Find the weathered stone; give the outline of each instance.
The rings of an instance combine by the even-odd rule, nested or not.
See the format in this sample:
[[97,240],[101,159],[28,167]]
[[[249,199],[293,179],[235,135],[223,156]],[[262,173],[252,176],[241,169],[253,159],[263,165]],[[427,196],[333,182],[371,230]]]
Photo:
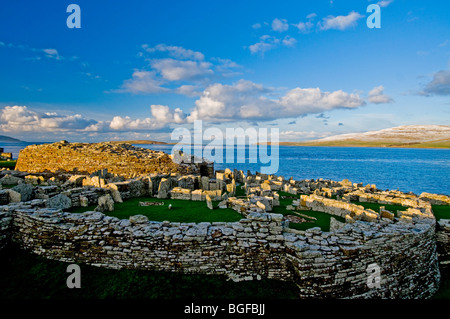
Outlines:
[[16,185],[22,182],[24,180],[20,178],[9,174],[8,174],[6,175],[0,179],[0,184],[5,185]]
[[30,185],[25,183],[22,183],[12,188],[12,190],[17,192],[20,193],[21,197],[21,201],[30,201],[33,197],[33,186]]
[[21,195],[20,193],[15,191],[11,189],[8,190],[8,193],[9,201],[13,203],[20,202],[21,200]]
[[159,185],[158,192],[158,198],[163,199],[168,198],[171,182],[170,184],[170,179],[164,178],[162,178]]
[[148,217],[147,217],[143,215],[134,215],[129,217],[129,220],[131,224],[141,224],[148,223],[149,220]]
[[212,210],[214,209],[213,206],[212,201],[209,195],[206,195],[206,203],[208,208]]
[[83,207],[87,207],[89,205],[89,201],[87,197],[85,196],[80,196],[79,201],[80,199],[80,206]]
[[46,204],[45,202],[47,208],[66,209],[70,208],[72,206],[71,199],[67,196],[62,194],[58,194],[58,195],[52,197],[46,200]]
[[114,211],[114,201],[110,194],[106,194],[98,198],[98,205],[95,209],[96,211],[101,212],[110,211],[108,212]]

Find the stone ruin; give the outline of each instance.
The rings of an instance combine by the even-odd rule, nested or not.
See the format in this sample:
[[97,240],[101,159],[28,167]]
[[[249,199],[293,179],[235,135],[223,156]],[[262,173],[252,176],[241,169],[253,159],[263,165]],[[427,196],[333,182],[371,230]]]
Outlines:
[[[46,170],[42,172],[0,171],[0,184],[8,188],[0,190],[0,249],[12,241],[22,248],[49,258],[67,262],[81,262],[101,267],[161,270],[188,273],[223,274],[235,281],[269,278],[292,281],[298,286],[300,298],[429,298],[438,290],[440,278],[439,266],[444,267],[450,263],[450,220],[441,219],[437,224],[430,205],[450,204],[449,196],[425,193],[418,195],[396,191],[381,191],[374,185],[364,185],[346,180],[339,182],[319,179],[299,181],[282,177],[227,169],[204,175],[193,167],[187,174],[182,170],[145,173],[123,171],[124,175],[110,172],[110,167],[102,166],[100,170],[85,174],[81,170],[69,169]],[[212,201],[220,201],[219,208],[230,208],[243,215],[239,222],[190,223],[160,222],[149,221],[146,216],[138,215],[123,220],[103,214],[114,208],[114,203],[142,196],[200,201],[212,206]],[[293,201],[288,207],[298,216],[309,209],[344,218],[344,223],[332,217],[329,233],[316,227],[301,231],[289,228],[289,222],[298,220],[271,212],[279,204],[282,196]],[[382,207],[377,212],[352,203],[352,201],[399,205],[407,207],[406,211],[390,212]],[[381,282],[378,288],[369,288],[367,284],[368,265],[378,264],[381,269]],[[70,207],[96,205],[96,210],[78,214],[67,212]],[[237,188],[243,187],[244,196],[236,196]],[[293,196],[280,195],[280,190]]]
[[126,178],[132,178],[143,174],[158,173],[178,173],[183,174],[198,173],[205,176],[211,176],[214,170],[213,163],[205,161],[198,163],[195,161],[188,161],[177,164],[172,160],[172,156],[163,152],[137,147],[130,144],[105,142],[101,143],[68,143],[66,140],[51,144],[31,145],[20,151],[16,166],[16,170],[32,173],[53,172],[66,172],[76,174],[91,174],[97,171],[107,168],[110,173],[122,176]]

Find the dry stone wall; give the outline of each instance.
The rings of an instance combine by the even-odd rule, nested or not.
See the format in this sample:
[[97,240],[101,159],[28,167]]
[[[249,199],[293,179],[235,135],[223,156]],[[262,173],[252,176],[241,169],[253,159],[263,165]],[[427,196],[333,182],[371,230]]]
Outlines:
[[[330,298],[429,298],[436,292],[440,280],[435,239],[435,219],[422,216],[411,223],[401,221],[381,220],[377,222],[358,220],[327,233],[315,228],[304,231],[297,231],[286,227],[280,214],[251,212],[237,223],[190,223],[152,222],[142,215],[132,216],[127,220],[107,216],[99,212],[88,212],[81,214],[68,213],[57,209],[33,208],[22,208],[18,205],[3,206],[0,217],[2,243],[10,239],[22,248],[52,259],[68,262],[85,263],[101,267],[116,268],[149,269],[188,273],[223,274],[236,281],[266,278],[294,281],[299,288],[299,297]],[[367,268],[373,263],[380,267],[380,288],[369,288]]]

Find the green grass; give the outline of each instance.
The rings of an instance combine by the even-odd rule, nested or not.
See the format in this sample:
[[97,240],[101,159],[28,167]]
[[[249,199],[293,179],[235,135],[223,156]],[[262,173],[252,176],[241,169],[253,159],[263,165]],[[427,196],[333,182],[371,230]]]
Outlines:
[[116,270],[101,268],[80,264],[81,272],[81,289],[69,289],[66,285],[66,280],[69,275],[66,271],[68,263],[49,260],[14,247],[5,249],[0,252],[0,272],[5,275],[0,276],[0,299],[102,299],[106,298],[123,299],[184,299],[188,298],[209,299],[240,299],[247,298],[270,299],[289,299],[298,298],[298,291],[294,283],[267,279],[235,283],[227,280],[226,276],[212,275],[198,275],[142,270]]
[[[213,202],[214,209],[210,210],[207,206],[205,201],[192,201],[172,199],[161,199],[150,197],[142,197],[140,198],[134,198],[126,200],[122,203],[115,203],[113,212],[105,212],[106,215],[120,218],[121,219],[127,219],[131,216],[136,215],[145,215],[152,221],[188,222],[233,222],[238,221],[244,217],[240,214],[230,208],[222,209],[216,207],[218,202]],[[96,205],[85,207],[75,207],[68,211],[75,213],[80,213],[94,210]],[[163,206],[139,206],[139,202],[164,202]],[[172,204],[172,208],[168,209],[168,204]]]
[[[289,228],[300,230],[306,230],[310,228],[316,227],[320,227],[322,231],[328,232],[330,229],[330,220],[333,216],[337,221],[345,222],[344,218],[338,216],[334,216],[323,212],[313,211],[295,211],[287,210],[286,207],[287,205],[291,205],[294,199],[290,197],[300,198],[300,195],[294,195],[286,192],[280,191],[278,193],[280,197],[280,206],[274,206],[272,213],[275,213],[285,215],[292,215],[296,216],[298,213],[316,218],[317,220],[311,220],[311,222],[297,223],[289,222]],[[289,197],[284,199],[283,200],[283,196]]]
[[450,205],[432,205],[432,209],[436,219],[438,221],[441,219],[450,219]]
[[439,289],[436,293],[432,298],[433,299],[450,299],[450,269],[448,266],[446,269],[442,268],[440,269],[441,273],[441,280]]
[[236,189],[235,196],[238,197],[245,197],[246,195],[246,194],[245,190],[241,187],[243,185],[236,185]]
[[16,161],[14,160],[10,161],[0,161],[0,168],[7,168],[14,169],[16,164]]

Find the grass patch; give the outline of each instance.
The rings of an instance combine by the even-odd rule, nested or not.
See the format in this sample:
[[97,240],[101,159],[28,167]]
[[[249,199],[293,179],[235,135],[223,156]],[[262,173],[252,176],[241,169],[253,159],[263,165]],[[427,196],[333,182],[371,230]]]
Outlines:
[[16,164],[16,161],[14,160],[10,161],[0,161],[0,168],[7,168],[14,169]]
[[274,207],[272,213],[275,213],[285,215],[292,215],[296,216],[298,213],[316,218],[316,220],[311,219],[311,222],[297,223],[289,222],[289,228],[300,230],[306,230],[310,228],[316,227],[320,227],[322,231],[328,232],[330,229],[330,222],[331,216],[339,221],[345,222],[344,218],[338,216],[334,216],[323,212],[315,211],[295,211],[287,210],[286,207],[287,205],[291,205],[294,199],[300,198],[300,195],[296,195],[281,191],[278,192],[280,199],[280,206]]
[[436,293],[432,298],[433,299],[449,299],[450,297],[450,268],[446,268],[446,269],[441,268],[441,280],[439,289]]
[[0,276],[0,299],[102,299],[106,298],[123,299],[184,299],[188,298],[209,299],[239,299],[248,298],[271,299],[291,299],[298,298],[298,290],[294,283],[266,279],[258,281],[252,281],[235,283],[231,281],[227,281],[225,276],[213,275],[191,275],[157,271],[120,269],[122,270],[115,270],[96,267],[81,264],[81,289],[69,289],[66,285],[66,280],[69,275],[66,271],[68,263],[50,260],[19,249],[10,247],[0,252],[0,272],[5,276]]
[[432,209],[436,219],[438,221],[441,219],[450,219],[450,205],[432,205]]
[[236,197],[246,197],[246,192],[244,188],[243,189],[243,185],[236,185],[236,189],[235,194]]
[[[192,201],[173,199],[161,199],[150,197],[142,197],[140,198],[134,198],[126,200],[122,203],[115,203],[113,212],[105,212],[106,215],[116,217],[122,219],[127,219],[131,216],[136,215],[145,215],[152,221],[190,222],[233,222],[238,221],[244,217],[240,214],[230,208],[220,209],[217,206],[218,202],[213,202],[214,209],[210,210],[207,206],[205,201]],[[96,206],[92,205],[87,207],[75,207],[68,211],[75,213],[81,213],[94,210]],[[139,202],[164,202],[164,205],[158,206],[139,206]],[[172,204],[172,208],[168,209],[168,204]]]

